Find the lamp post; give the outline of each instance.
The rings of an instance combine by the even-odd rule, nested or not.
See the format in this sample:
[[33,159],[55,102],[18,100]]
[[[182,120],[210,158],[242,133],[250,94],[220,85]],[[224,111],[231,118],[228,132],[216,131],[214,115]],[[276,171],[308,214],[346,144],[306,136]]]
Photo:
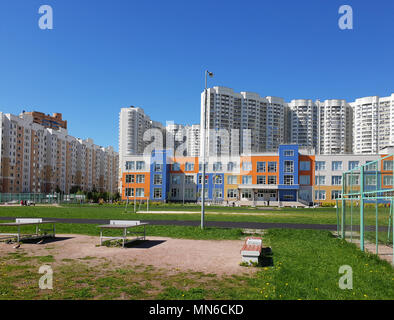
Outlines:
[[205,176],[206,172],[205,163],[206,162],[205,155],[206,154],[205,147],[206,138],[205,137],[206,123],[206,119],[207,97],[207,76],[213,77],[213,73],[206,70],[205,73],[205,81],[204,98],[204,102],[203,107],[201,111],[202,112],[201,117],[201,142],[202,146],[201,150],[202,156],[202,178],[201,201],[201,229],[204,229],[205,211]]

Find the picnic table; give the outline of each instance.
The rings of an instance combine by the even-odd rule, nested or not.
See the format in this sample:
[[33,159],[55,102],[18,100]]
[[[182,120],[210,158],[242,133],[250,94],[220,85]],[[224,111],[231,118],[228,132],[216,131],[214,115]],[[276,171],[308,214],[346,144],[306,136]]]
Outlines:
[[[56,221],[48,221],[50,220],[45,221],[41,218],[18,218],[13,222],[0,223],[0,227],[17,227],[17,233],[0,233],[0,239],[7,239],[16,237],[18,242],[23,239],[29,239],[49,237],[55,237],[55,231],[56,233],[55,225]],[[31,226],[35,226],[35,233],[29,234],[21,234],[21,227],[26,226]],[[45,229],[41,226],[51,224],[52,224],[52,228],[48,229]]]
[[[101,225],[97,226],[101,229],[100,232],[100,245],[102,245],[103,239],[114,240],[122,240],[122,246],[124,249],[125,243],[129,243],[138,240],[146,240],[146,226],[149,223],[141,223],[141,221],[129,220],[110,220],[110,224]],[[103,236],[103,230],[123,230],[122,236]],[[144,226],[144,231],[132,231],[129,229],[135,228],[140,226]],[[128,234],[138,235],[132,239],[128,239]]]

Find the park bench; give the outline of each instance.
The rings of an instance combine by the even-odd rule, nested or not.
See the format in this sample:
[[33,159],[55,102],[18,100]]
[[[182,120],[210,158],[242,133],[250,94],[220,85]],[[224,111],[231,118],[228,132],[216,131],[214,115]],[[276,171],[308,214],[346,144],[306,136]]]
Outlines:
[[242,261],[242,262],[253,263],[258,263],[258,261],[262,251],[262,239],[257,237],[250,237],[246,238],[245,242],[241,249]]
[[[125,243],[129,243],[138,240],[146,240],[146,230],[145,228],[148,223],[141,223],[141,221],[133,220],[110,220],[110,223],[106,225],[99,225],[100,231],[100,245],[102,245],[104,239],[110,240],[122,240],[122,246],[124,249]],[[123,230],[122,236],[103,236],[103,229],[112,230]],[[128,229],[134,228],[139,226],[143,226],[145,231],[132,231]],[[132,233],[138,237],[128,240],[128,234]]]

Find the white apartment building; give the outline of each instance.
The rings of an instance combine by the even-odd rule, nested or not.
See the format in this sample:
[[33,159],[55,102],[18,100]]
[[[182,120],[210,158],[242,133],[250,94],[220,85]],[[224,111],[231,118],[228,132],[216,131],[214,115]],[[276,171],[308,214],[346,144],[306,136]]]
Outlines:
[[186,135],[187,139],[186,138],[187,144],[187,156],[195,157],[200,155],[200,136],[201,134],[200,129],[200,125],[198,124],[193,124],[195,125],[187,126],[185,127],[186,131]]
[[[261,152],[278,149],[279,144],[284,143],[284,109],[286,104],[282,98],[268,96],[263,98],[258,93],[246,92],[236,93],[230,88],[216,86],[212,88],[207,89],[206,114],[206,125],[207,131],[206,136],[209,155],[224,154],[239,154],[243,152]],[[201,98],[201,107],[203,111],[205,101],[205,95],[202,91]]]
[[93,139],[81,140],[68,135],[67,130],[61,127],[57,130],[47,128],[40,124],[33,122],[33,117],[28,114],[16,115],[0,113],[0,132],[1,136],[0,157],[1,170],[0,179],[0,192],[7,193],[22,193],[26,192],[37,193],[49,193],[59,191],[68,193],[73,186],[77,186],[84,190],[90,190],[94,189],[101,191],[117,192],[118,156],[111,148],[103,148],[93,144]]
[[394,145],[394,94],[390,95],[392,96],[384,97],[373,96],[356,99],[355,102],[350,103],[353,109],[353,147],[354,153],[365,154],[378,153],[383,148]]
[[344,154],[352,152],[352,110],[349,104],[344,99],[330,99],[323,102],[317,101],[318,109],[318,123],[319,127],[318,132],[318,153],[323,154]]
[[[163,126],[161,123],[151,120],[149,116],[145,114],[143,109],[141,108],[131,106],[127,108],[121,108],[119,116],[119,155],[120,157],[137,154],[143,154],[146,149],[152,142],[158,145],[158,147],[163,146],[165,142],[165,138],[163,138]],[[159,132],[152,132],[154,137],[147,133],[144,140],[144,135],[148,130],[153,128],[158,129]]]
[[288,104],[289,108],[289,121],[287,129],[290,133],[288,138],[291,143],[297,144],[302,147],[312,148],[316,148],[318,144],[318,108],[316,104],[312,100],[308,99],[297,99],[292,101]]

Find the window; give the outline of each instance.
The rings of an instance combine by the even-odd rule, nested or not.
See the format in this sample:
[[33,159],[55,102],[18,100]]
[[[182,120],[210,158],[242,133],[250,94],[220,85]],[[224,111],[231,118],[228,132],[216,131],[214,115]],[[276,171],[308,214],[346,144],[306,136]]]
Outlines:
[[185,171],[193,171],[194,169],[194,163],[186,162],[185,167]]
[[181,180],[180,177],[181,179],[180,175],[172,175],[171,178],[171,182],[172,184],[176,184],[176,185],[180,184]]
[[237,176],[227,176],[227,184],[237,184]]
[[277,164],[276,162],[268,162],[268,172],[270,173],[274,173],[276,172]]
[[137,161],[136,164],[136,170],[144,170],[145,168],[145,162],[143,161]]
[[294,171],[294,162],[290,160],[285,160],[284,163],[284,172],[287,173],[293,173]]
[[185,177],[185,183],[188,184],[193,184],[194,182],[194,176],[188,175],[186,176]]
[[371,186],[375,186],[376,184],[376,175],[366,175],[365,178],[365,184]]
[[316,161],[315,164],[315,170],[318,171],[324,171],[325,169],[325,161]]
[[300,184],[303,185],[310,185],[310,176],[308,175],[301,175],[300,178]]
[[377,169],[377,163],[372,161],[366,161],[365,171],[376,171]]
[[383,175],[383,185],[386,186],[392,186],[393,184],[393,176],[391,175]]
[[325,176],[315,176],[315,185],[325,185]]
[[228,189],[227,192],[227,197],[230,198],[236,198],[238,194],[237,191],[237,189]]
[[213,190],[213,194],[214,198],[221,198],[223,197],[222,193],[222,189],[216,188]]
[[310,162],[311,161],[300,161],[300,170],[303,171],[309,171],[311,167]]
[[349,170],[352,170],[358,167],[359,167],[359,161],[349,161],[348,166],[349,166]]
[[257,184],[266,184],[266,176],[260,175],[258,175],[257,178]]
[[161,185],[162,183],[162,175],[160,174],[155,174],[154,177],[154,185]]
[[232,171],[234,170],[235,166],[236,165],[232,162],[229,162],[227,165],[227,171],[231,172]]
[[268,176],[268,185],[276,185],[277,183],[277,177],[275,176]]
[[294,150],[284,150],[284,156],[294,156]]
[[162,164],[158,163],[155,163],[154,166],[154,171],[157,172],[161,172],[162,170]]
[[186,188],[185,191],[185,198],[190,199],[194,197],[194,190],[191,188]]
[[342,176],[332,176],[332,185],[341,185],[342,180]]
[[252,184],[252,176],[242,176],[242,184]]
[[128,183],[134,183],[134,175],[128,174],[127,174],[125,178],[127,184]]
[[134,197],[134,189],[132,188],[125,188],[125,197]]
[[172,164],[172,171],[180,171],[180,164],[176,162]]
[[294,183],[294,176],[292,175],[284,175],[284,184],[287,185],[293,185]]
[[136,197],[144,197],[144,188],[137,188],[136,191]]
[[[201,173],[202,169],[202,163],[200,163],[199,166],[199,170]],[[207,163],[205,163],[205,169],[207,169]]]
[[[198,183],[201,184],[202,184],[202,175],[199,175],[198,178]],[[209,184],[208,183],[208,175],[206,175],[205,178],[205,185]]]
[[337,171],[342,170],[342,161],[333,161],[332,164],[332,169],[333,171]]
[[[201,196],[202,189],[199,189],[197,193],[197,197],[200,198]],[[208,198],[208,188],[206,188],[204,194],[205,192],[205,198]]]
[[171,196],[172,198],[176,198],[178,195],[178,189],[176,188],[172,188],[171,191]]
[[136,175],[136,183],[145,183],[145,175]]
[[162,197],[162,189],[160,188],[154,188],[154,199],[161,199]]
[[251,199],[252,195],[251,190],[243,190],[241,193],[241,198],[244,199]]
[[222,176],[220,175],[215,175],[213,178],[213,183],[216,184],[222,184],[223,180],[222,182]]
[[267,171],[266,170],[266,163],[264,162],[257,162],[257,171],[258,173],[263,172]]
[[384,160],[383,163],[383,170],[386,171],[392,171],[393,169],[393,160]]
[[220,162],[215,162],[213,165],[213,171],[221,171],[222,169],[222,163]]
[[126,166],[125,164],[126,170],[135,170],[135,162],[133,161],[126,161]]
[[359,175],[350,175],[349,178],[350,184],[353,185],[359,185]]
[[325,200],[326,198],[326,191],[324,190],[315,190],[315,200]]
[[332,190],[331,193],[331,199],[333,200],[341,198],[341,191],[339,190]]
[[252,163],[250,162],[243,162],[242,165],[242,170],[245,171],[251,171],[252,169]]

